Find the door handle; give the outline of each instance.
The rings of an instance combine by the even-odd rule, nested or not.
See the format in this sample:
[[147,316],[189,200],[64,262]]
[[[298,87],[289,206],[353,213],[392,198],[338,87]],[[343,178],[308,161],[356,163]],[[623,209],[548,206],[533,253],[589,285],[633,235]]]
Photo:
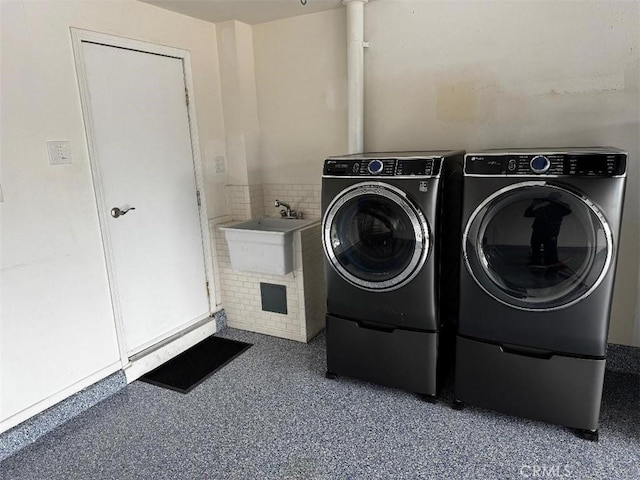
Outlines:
[[117,218],[123,215],[124,215],[131,210],[135,210],[135,207],[130,207],[124,210],[119,209],[118,207],[115,207],[111,209],[110,213],[113,218]]
[[549,359],[554,356],[553,352],[549,350],[545,350],[537,348],[521,346],[517,345],[506,344],[502,344],[500,347],[501,351],[505,353],[524,356],[542,359]]

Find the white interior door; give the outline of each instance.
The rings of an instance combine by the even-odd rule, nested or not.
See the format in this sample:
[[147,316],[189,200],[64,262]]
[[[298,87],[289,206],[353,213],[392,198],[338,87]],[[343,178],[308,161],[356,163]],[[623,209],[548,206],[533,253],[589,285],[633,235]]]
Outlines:
[[[199,205],[185,84],[185,68],[183,59],[82,41],[81,46],[86,91],[85,106],[89,136],[92,140],[92,165],[97,181],[101,217],[116,317],[120,320],[124,346],[128,357],[210,315],[210,310],[201,214]],[[124,213],[118,215],[114,208],[120,209]]]

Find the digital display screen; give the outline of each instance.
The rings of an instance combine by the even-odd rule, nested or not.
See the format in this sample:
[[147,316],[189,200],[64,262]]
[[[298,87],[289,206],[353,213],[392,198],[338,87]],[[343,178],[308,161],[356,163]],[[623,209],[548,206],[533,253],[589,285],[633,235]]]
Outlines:
[[346,163],[326,162],[324,172],[326,174],[346,174],[350,164]]
[[478,156],[474,155],[465,157],[465,172],[471,174],[498,175],[502,173],[507,167],[509,160],[515,160],[512,164],[514,166],[509,171],[514,171],[517,164],[517,157],[511,158],[506,155],[494,155],[486,156],[482,155]]
[[592,156],[584,156],[578,157],[577,170],[580,172],[594,172],[596,173],[601,172],[605,172],[607,169],[607,164],[606,157],[602,156]]
[[399,160],[397,167],[397,174],[402,175],[431,175],[432,160],[421,160],[403,161]]

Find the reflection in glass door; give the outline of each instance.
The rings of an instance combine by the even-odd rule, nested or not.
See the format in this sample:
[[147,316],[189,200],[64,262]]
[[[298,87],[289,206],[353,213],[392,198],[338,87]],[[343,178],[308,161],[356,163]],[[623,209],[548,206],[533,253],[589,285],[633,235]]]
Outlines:
[[561,308],[575,303],[595,289],[608,269],[611,260],[612,246],[610,229],[603,216],[590,201],[562,187],[542,182],[525,182],[503,189],[490,197],[478,207],[471,217],[464,232],[463,246],[465,259],[468,270],[482,288],[499,301],[518,308],[539,310]]

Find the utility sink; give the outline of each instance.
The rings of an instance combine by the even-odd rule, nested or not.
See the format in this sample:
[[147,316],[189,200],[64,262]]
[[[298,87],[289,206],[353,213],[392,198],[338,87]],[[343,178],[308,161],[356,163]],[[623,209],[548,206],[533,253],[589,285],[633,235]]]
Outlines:
[[293,271],[293,236],[295,231],[319,222],[319,220],[308,220],[277,218],[264,218],[251,220],[232,225],[219,227],[225,234],[229,249],[232,269],[240,271],[283,275]]

